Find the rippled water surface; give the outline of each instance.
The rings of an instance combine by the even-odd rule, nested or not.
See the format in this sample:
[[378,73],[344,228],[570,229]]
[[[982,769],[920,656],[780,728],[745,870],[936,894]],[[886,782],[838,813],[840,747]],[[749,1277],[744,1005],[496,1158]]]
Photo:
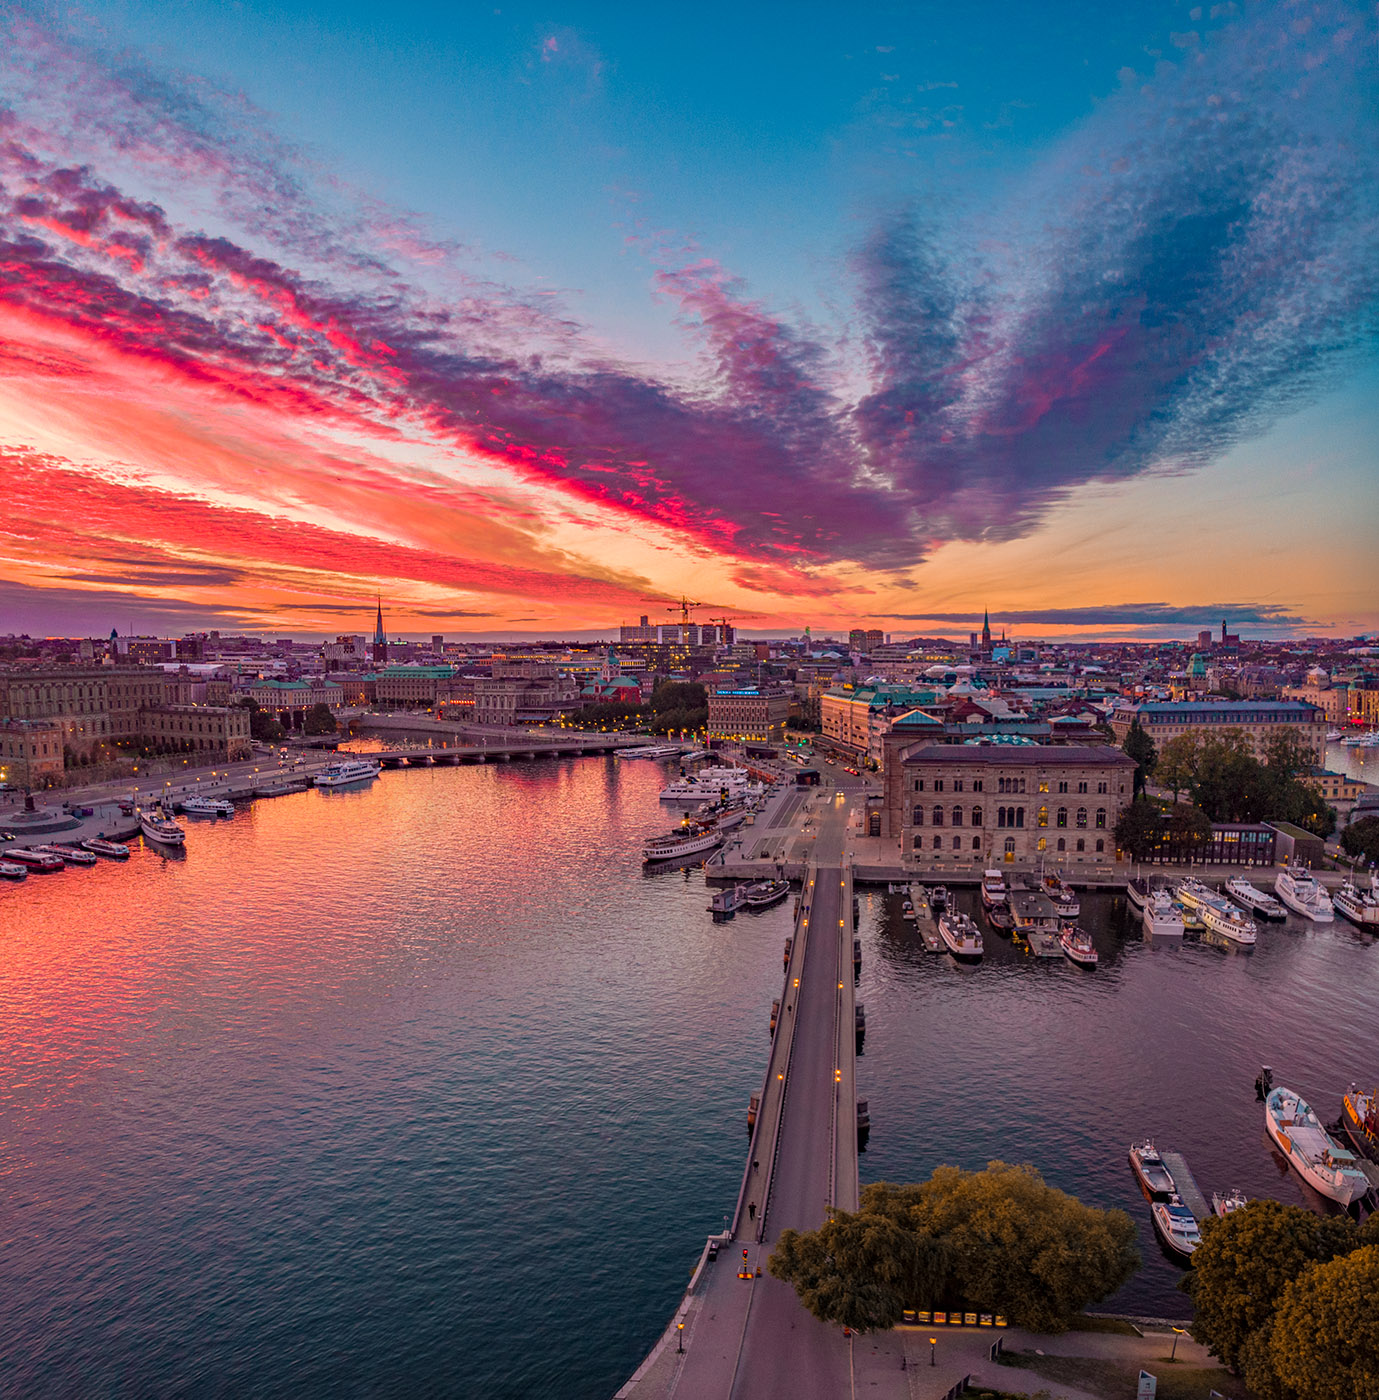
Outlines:
[[[700,872],[642,876],[638,839],[666,822],[655,798],[666,772],[651,762],[590,759],[389,772],[363,793],[307,794],[256,804],[226,823],[192,823],[184,858],[138,850],[131,861],[0,886],[0,1191],[1,1388],[16,1394],[611,1396],[664,1326],[705,1237],[732,1207],[744,1158],[746,1098],[760,1083],[790,906],[713,925]],[[1035,1161],[1052,1181],[1094,1202],[1127,1207],[1141,1225],[1147,1266],[1118,1301],[1136,1311],[1180,1311],[1173,1267],[1159,1255],[1124,1159],[1130,1139],[1147,1131],[1187,1154],[1202,1184],[1303,1199],[1268,1151],[1251,1083],[1263,1059],[1331,1116],[1348,1079],[1378,1076],[1379,946],[1345,927],[1270,926],[1252,957],[1201,946],[1154,948],[1126,935],[1121,902],[1099,895],[1086,906],[1104,961],[1099,972],[1030,964],[999,939],[976,970],[924,953],[892,897],[862,895],[867,1046],[858,1074],[874,1118],[862,1179],[919,1179],[940,1162]]]

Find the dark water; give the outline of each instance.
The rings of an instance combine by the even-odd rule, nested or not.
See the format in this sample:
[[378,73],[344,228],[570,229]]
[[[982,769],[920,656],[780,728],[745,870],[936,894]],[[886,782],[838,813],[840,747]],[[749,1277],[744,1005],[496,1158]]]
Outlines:
[[[252,806],[229,823],[193,823],[183,859],[138,851],[131,862],[0,886],[0,1391],[30,1395],[611,1396],[663,1328],[703,1242],[734,1202],[745,1150],[744,1105],[761,1078],[790,905],[715,926],[699,872],[642,877],[638,838],[661,825],[659,764],[594,759],[391,772],[362,794],[305,794]],[[1175,1310],[1174,1269],[1158,1255],[1124,1160],[1130,1138],[1148,1131],[1187,1154],[1203,1184],[1301,1199],[1301,1189],[1272,1162],[1250,1086],[1261,1059],[1331,1115],[1348,1078],[1374,1079],[1379,945],[1344,926],[1269,928],[1254,956],[1127,942],[1109,897],[1088,907],[1104,961],[1098,973],[1027,963],[993,936],[988,961],[972,971],[926,953],[880,893],[862,896],[868,1040],[859,1075],[875,1122],[862,1178],[920,1179],[937,1163],[1034,1160],[1053,1182],[1097,1203],[1125,1205],[1142,1225],[1147,1265],[1120,1302],[1137,1311]]]
[[[1145,1201],[1126,1163],[1130,1143],[1151,1134],[1161,1149],[1183,1152],[1205,1197],[1233,1188],[1323,1210],[1328,1204],[1301,1184],[1268,1142],[1253,1086],[1260,1064],[1272,1064],[1277,1081],[1298,1089],[1328,1123],[1340,1115],[1340,1097],[1352,1080],[1379,1084],[1379,941],[1342,921],[1316,926],[1290,914],[1286,924],[1264,924],[1252,953],[1191,941],[1142,941],[1138,916],[1122,895],[1082,894],[1081,924],[1094,933],[1100,967],[1089,973],[1063,959],[1035,960],[984,927],[985,959],[974,968],[925,952],[917,933],[900,918],[900,897],[877,893],[862,900],[864,963],[858,994],[868,1008],[865,1053],[859,1064],[859,1091],[869,1095],[873,1127],[861,1164],[862,1180],[922,1180],[940,1163],[978,1169],[991,1159],[1034,1163],[1050,1183],[1098,1206],[1124,1208],[1138,1225],[1144,1266],[1110,1306],[1134,1313],[1185,1317],[1187,1301],[1175,1286],[1182,1272],[1159,1248]],[[976,890],[959,892],[958,905],[982,922]]]

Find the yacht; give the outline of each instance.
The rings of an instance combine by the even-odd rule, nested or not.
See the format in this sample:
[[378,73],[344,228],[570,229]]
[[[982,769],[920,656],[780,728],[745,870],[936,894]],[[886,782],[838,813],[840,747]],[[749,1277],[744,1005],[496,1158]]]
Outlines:
[[1166,1200],[1176,1194],[1176,1183],[1151,1139],[1146,1139],[1142,1144],[1134,1145],[1129,1149],[1129,1160],[1135,1176],[1151,1201]]
[[982,933],[968,916],[948,908],[940,916],[938,922],[939,933],[948,951],[955,959],[965,962],[979,962],[983,955]]
[[1091,935],[1079,926],[1069,925],[1063,928],[1059,936],[1059,941],[1065,956],[1071,961],[1079,966],[1096,969],[1099,959]]
[[1184,921],[1180,909],[1167,892],[1159,889],[1149,895],[1143,909],[1142,920],[1144,932],[1152,937],[1182,937],[1184,933]]
[[1334,908],[1350,921],[1371,931],[1379,931],[1379,893],[1375,892],[1373,875],[1371,875],[1370,888],[1366,890],[1356,886],[1351,880],[1347,879],[1333,897]]
[[1138,877],[1128,882],[1127,887],[1127,898],[1131,906],[1143,912],[1149,897],[1149,881]]
[[139,810],[139,823],[141,831],[147,839],[166,845],[180,847],[185,844],[185,831],[169,818],[160,808],[155,812]]
[[1308,871],[1291,865],[1278,872],[1275,882],[1275,891],[1284,904],[1289,908],[1315,922],[1332,922],[1334,918],[1333,906],[1329,895]]
[[1008,893],[1003,872],[998,869],[986,869],[981,884],[981,897],[984,908],[989,912],[996,906],[1006,902]]
[[1344,736],[1342,731],[1336,728],[1332,728],[1327,730],[1326,737],[1326,742],[1336,742],[1342,740]]
[[65,869],[64,861],[58,856],[23,848],[18,849],[6,848],[5,858],[8,862],[22,865],[26,870],[35,873],[56,873]]
[[745,902],[749,908],[766,908],[784,899],[789,893],[789,882],[783,879],[751,883],[746,887]]
[[83,849],[63,844],[50,844],[31,848],[39,854],[57,856],[67,865],[95,866],[98,858],[92,853]]
[[1355,1156],[1329,1135],[1314,1112],[1295,1092],[1280,1086],[1269,1093],[1265,1102],[1267,1132],[1296,1172],[1316,1190],[1344,1207],[1370,1190],[1368,1178],[1357,1166]]
[[371,781],[379,777],[381,770],[381,764],[367,759],[353,759],[334,762],[321,769],[314,777],[313,782],[317,788],[328,790]]
[[181,809],[185,814],[193,815],[229,818],[235,816],[235,808],[228,799],[205,796],[195,796],[186,798],[180,803]]
[[97,855],[102,855],[115,859],[127,859],[130,854],[130,848],[125,844],[97,837],[84,840],[81,844],[87,850]]
[[747,769],[727,767],[706,767],[697,774],[681,777],[661,791],[658,798],[664,802],[691,802],[696,804],[717,799],[726,791],[729,796],[748,794],[759,790],[752,782]]
[[1190,1209],[1175,1194],[1166,1201],[1155,1201],[1151,1208],[1154,1225],[1160,1238],[1170,1251],[1184,1261],[1189,1261],[1201,1241],[1200,1228]]
[[1356,1085],[1352,1084],[1343,1099],[1342,1127],[1355,1148],[1365,1156],[1379,1162],[1379,1094],[1373,1093],[1366,1094],[1359,1092]]
[[1245,876],[1234,876],[1227,880],[1224,887],[1226,894],[1240,906],[1267,920],[1282,920],[1286,918],[1286,911],[1281,903],[1271,895],[1257,888]]
[[1235,1188],[1224,1195],[1214,1192],[1212,1198],[1213,1210],[1216,1216],[1223,1218],[1234,1211],[1245,1207],[1248,1203],[1248,1198],[1239,1188]]
[[633,748],[626,748],[619,751],[619,757],[661,759],[674,757],[680,754],[680,747],[676,745],[647,745]]
[[725,835],[716,825],[689,823],[670,832],[649,838],[643,848],[644,858],[648,862],[678,859],[711,850],[721,845]]
[[1048,871],[1042,875],[1042,884],[1045,893],[1052,901],[1060,919],[1075,919],[1080,913],[1080,903],[1073,889],[1054,871]]
[[12,880],[22,880],[27,878],[28,870],[23,864],[0,860],[0,878]]

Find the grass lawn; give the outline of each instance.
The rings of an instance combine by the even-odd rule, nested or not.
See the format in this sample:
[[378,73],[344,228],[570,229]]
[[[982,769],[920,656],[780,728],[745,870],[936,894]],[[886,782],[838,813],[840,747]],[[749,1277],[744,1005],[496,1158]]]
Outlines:
[[[1008,1352],[999,1357],[1000,1364],[1030,1371],[1038,1380],[1066,1385],[1114,1400],[1121,1400],[1134,1395],[1139,1369],[1137,1365],[1108,1359],[1042,1356]],[[1164,1361],[1147,1368],[1158,1378],[1157,1400],[1207,1400],[1213,1389],[1234,1400],[1253,1400],[1243,1383],[1222,1368],[1194,1366]]]
[[1068,1320],[1069,1331],[1093,1333],[1108,1333],[1122,1335],[1140,1335],[1130,1323],[1118,1318],[1077,1315]]

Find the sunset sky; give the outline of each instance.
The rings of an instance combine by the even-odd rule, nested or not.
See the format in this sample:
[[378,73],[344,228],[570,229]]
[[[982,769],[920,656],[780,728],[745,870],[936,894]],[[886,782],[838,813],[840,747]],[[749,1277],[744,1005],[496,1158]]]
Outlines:
[[461,5],[112,0],[83,7],[7,4],[0,19],[0,634],[176,633],[213,627],[305,636],[367,630],[380,591],[393,633],[550,636],[617,627],[686,593],[753,633],[872,626],[901,635],[965,633],[985,608],[1015,635],[1187,636],[1224,618],[1248,636],[1379,629],[1379,23],[1371,4]]

